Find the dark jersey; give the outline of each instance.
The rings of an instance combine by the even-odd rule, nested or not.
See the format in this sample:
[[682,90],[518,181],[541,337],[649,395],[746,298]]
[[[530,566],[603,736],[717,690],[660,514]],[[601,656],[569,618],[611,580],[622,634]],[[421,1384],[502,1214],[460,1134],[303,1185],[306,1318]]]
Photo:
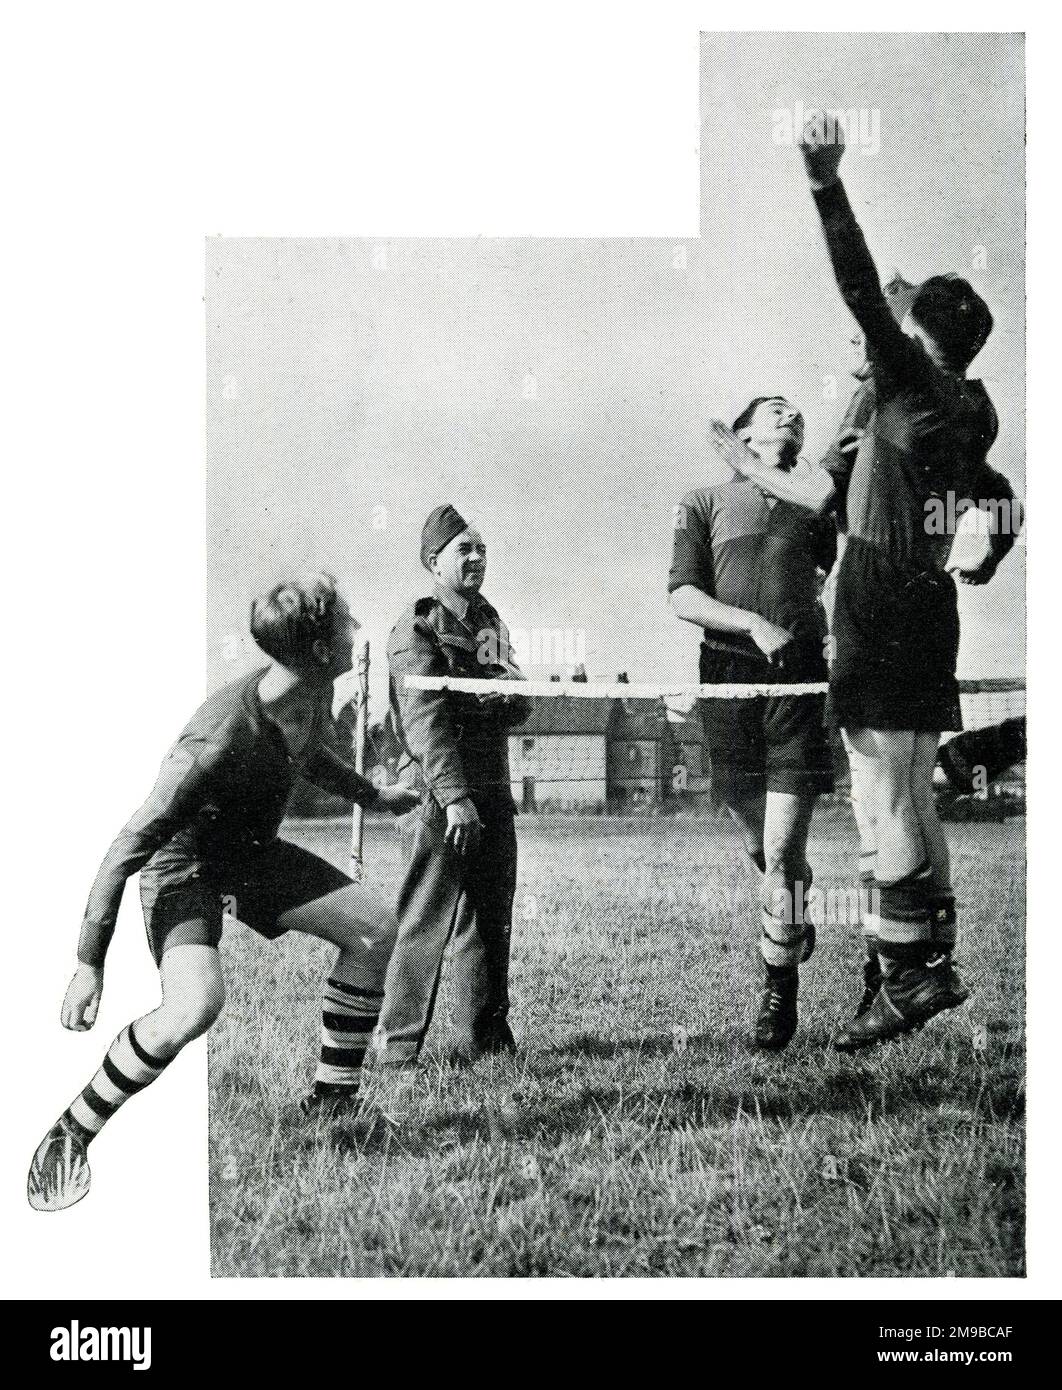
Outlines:
[[792,633],[795,647],[790,657],[800,660],[801,666],[814,668],[806,679],[818,679],[824,672],[825,615],[820,601],[820,576],[829,573],[836,558],[836,530],[831,518],[817,516],[805,508],[777,499],[770,508],[770,516],[760,555],[756,610],[762,617]]
[[[828,571],[834,559],[834,523],[802,509],[767,498],[755,482],[740,478],[732,478],[688,493],[676,513],[669,593],[687,584],[729,606],[757,614],[811,641],[822,652],[818,570]],[[705,630],[702,646],[708,649],[759,657],[759,650],[747,635]]]
[[[844,300],[864,331],[874,390],[860,403],[871,408],[857,452],[836,451],[824,460],[844,495],[848,533],[883,552],[901,571],[918,573],[944,570],[954,536],[928,522],[952,496],[951,516],[970,503],[983,506],[1014,499],[1008,483],[985,461],[998,429],[997,416],[983,384],[937,366],[919,342],[903,333],[889,308],[872,261],[840,182],[814,193],[837,281]],[[997,556],[1013,545],[1013,527],[992,539]]]
[[81,932],[78,957],[87,964],[102,965],[118,913],[125,881],[150,862],[160,878],[181,881],[200,863],[231,863],[275,838],[297,776],[301,775],[327,790],[364,805],[374,802],[377,790],[336,751],[330,713],[321,706],[302,755],[291,758],[280,730],[265,716],[257,691],[265,670],[259,670],[213,694],[193,716],[165,758],[152,793],[110,846],[91,889]]

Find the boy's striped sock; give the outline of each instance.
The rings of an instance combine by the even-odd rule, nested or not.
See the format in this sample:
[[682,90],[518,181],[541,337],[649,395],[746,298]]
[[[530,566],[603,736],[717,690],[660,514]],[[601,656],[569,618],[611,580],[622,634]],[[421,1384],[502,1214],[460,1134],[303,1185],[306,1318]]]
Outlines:
[[359,1087],[362,1064],[378,1021],[383,995],[382,991],[364,989],[334,978],[329,978],[324,990],[320,1058],[315,1076],[314,1091],[319,1094],[354,1093]]
[[143,1090],[160,1076],[170,1060],[157,1057],[147,1051],[138,1043],[132,1022],[115,1039],[104,1058],[100,1068],[89,1083],[63,1114],[62,1119],[82,1134],[86,1143],[98,1134],[106,1122],[131,1096]]

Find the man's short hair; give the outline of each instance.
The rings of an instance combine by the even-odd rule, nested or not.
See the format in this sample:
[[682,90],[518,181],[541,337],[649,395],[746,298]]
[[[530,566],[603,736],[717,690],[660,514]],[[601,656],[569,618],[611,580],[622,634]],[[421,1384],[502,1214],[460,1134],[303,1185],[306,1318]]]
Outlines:
[[909,311],[915,322],[928,333],[950,367],[964,370],[983,347],[993,328],[993,317],[986,303],[966,280],[954,274],[931,276],[919,288]]
[[777,395],[761,396],[753,399],[735,419],[732,425],[733,432],[738,433],[743,429],[748,428],[758,407],[763,404],[772,401],[784,401],[788,404],[787,397]]
[[262,651],[282,665],[296,669],[312,665],[314,660],[313,646],[319,640],[330,645],[334,636],[335,609],[339,596],[334,578],[326,573],[317,573],[298,579],[287,580],[275,586],[266,594],[255,599],[251,606],[250,629],[253,639]]

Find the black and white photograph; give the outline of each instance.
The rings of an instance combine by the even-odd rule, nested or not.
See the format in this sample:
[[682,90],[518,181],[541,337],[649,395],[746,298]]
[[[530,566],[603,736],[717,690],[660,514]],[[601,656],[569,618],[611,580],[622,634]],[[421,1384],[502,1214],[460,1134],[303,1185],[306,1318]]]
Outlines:
[[[665,1296],[672,1280],[703,1298],[878,1298],[869,1359],[1010,1360],[1004,1316],[887,1318],[882,1298],[1034,1296],[1026,1112],[1026,529],[1045,502],[1026,465],[1026,36],[1001,12],[978,31],[714,31],[705,15],[684,31],[690,216],[673,231],[420,230],[357,212],[337,220],[218,220],[200,226],[198,277],[200,458],[167,490],[154,476],[123,585],[118,554],[66,581],[72,634],[51,633],[60,720],[36,763],[52,783],[15,833],[50,835],[63,884],[36,894],[48,948],[19,945],[36,978],[19,1016],[33,1096],[5,1144],[20,1238],[61,1263],[76,1243],[86,1267],[50,1292],[98,1299],[87,1252],[107,1227],[191,1233],[198,1284],[123,1288],[131,1299],[318,1297],[488,1296]],[[51,1360],[124,1360],[151,1359],[73,1309],[52,1332]],[[1042,1107],[1058,1055],[1048,1003],[1029,1042]],[[129,604],[124,652],[117,615],[92,638],[93,608]],[[184,585],[151,580],[182,550]],[[229,125],[234,170],[252,121]],[[1040,1131],[1039,1175],[1053,1171],[1051,1131]],[[176,519],[187,496],[198,506],[198,536]],[[80,684],[109,712],[89,725]],[[1051,739],[1044,716],[1034,726],[1034,759]]]

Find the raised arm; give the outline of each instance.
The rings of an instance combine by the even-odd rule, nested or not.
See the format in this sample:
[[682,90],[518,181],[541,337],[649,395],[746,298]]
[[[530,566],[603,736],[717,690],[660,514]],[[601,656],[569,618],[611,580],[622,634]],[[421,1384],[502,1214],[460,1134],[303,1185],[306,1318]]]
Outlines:
[[755,482],[764,491],[779,499],[819,514],[827,512],[834,503],[836,492],[833,477],[823,468],[814,468],[798,473],[764,465],[757,455],[732,430],[719,420],[713,420],[709,427],[709,442],[719,458],[737,474]]
[[[495,612],[491,609],[497,631],[486,630],[478,635],[479,641],[489,637],[498,654],[498,662],[486,665],[484,673],[488,678],[519,683],[526,680],[513,655],[509,632],[505,624]],[[476,697],[480,706],[495,710],[499,723],[505,728],[514,728],[524,723],[530,716],[534,703],[532,699],[516,692],[508,693],[493,692],[486,695]]]
[[865,335],[868,357],[897,377],[934,375],[934,369],[925,351],[902,331],[890,309],[876,269],[837,172],[844,148],[841,126],[823,113],[813,113],[806,124],[800,144],[810,185],[822,225],[834,273],[841,295]]

